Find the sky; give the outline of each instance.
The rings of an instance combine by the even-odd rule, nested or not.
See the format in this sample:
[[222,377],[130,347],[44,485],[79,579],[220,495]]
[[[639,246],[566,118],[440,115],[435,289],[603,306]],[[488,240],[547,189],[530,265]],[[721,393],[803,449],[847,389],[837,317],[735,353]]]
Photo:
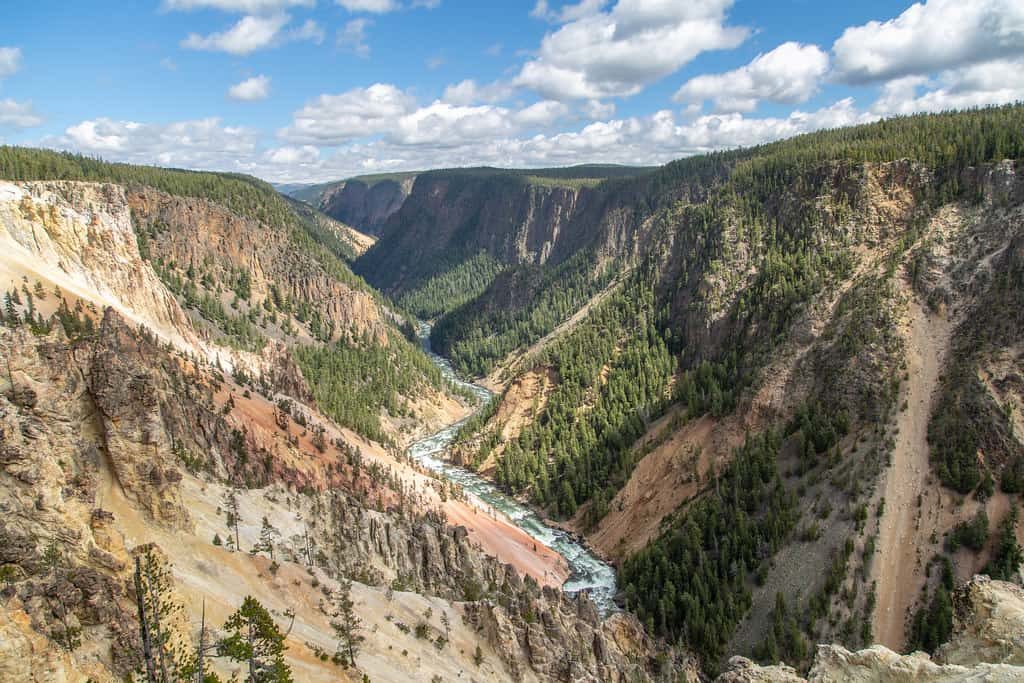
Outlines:
[[960,0],[823,2],[819,0],[491,0],[130,0],[6,2],[0,27],[0,143],[64,149],[117,161],[249,173],[276,183],[324,182],[369,173],[461,166],[544,167],[589,163],[658,164],[693,154],[760,143],[818,129],[849,125],[895,115],[1006,103],[1024,99],[1024,0]]

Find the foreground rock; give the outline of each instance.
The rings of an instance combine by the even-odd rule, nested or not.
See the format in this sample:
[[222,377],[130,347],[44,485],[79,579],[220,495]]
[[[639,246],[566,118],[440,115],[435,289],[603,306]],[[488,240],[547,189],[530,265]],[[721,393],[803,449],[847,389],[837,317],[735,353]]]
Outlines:
[[761,667],[742,657],[731,658],[728,670],[716,679],[720,683],[753,683],[765,681],[824,683],[882,681],[897,683],[906,681],[944,683],[967,681],[982,681],[997,683],[1024,680],[1024,589],[1011,583],[991,580],[984,576],[977,576],[954,593],[954,629],[952,639],[937,652],[934,659],[922,651],[903,656],[879,644],[856,652],[835,645],[819,645],[810,673],[806,679],[799,677],[793,669],[784,665]]

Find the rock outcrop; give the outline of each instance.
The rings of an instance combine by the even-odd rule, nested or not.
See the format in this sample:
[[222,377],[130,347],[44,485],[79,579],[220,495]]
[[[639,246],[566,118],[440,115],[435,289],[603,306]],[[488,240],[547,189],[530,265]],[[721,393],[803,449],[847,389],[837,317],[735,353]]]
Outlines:
[[999,683],[1024,680],[1024,589],[1014,584],[976,576],[953,594],[954,615],[952,639],[938,650],[934,658],[920,651],[904,656],[880,645],[853,652],[836,645],[819,645],[810,672],[805,680],[785,665],[759,666],[742,657],[733,657],[727,670],[715,680],[719,683],[751,683],[763,681],[784,681],[792,683],[856,683],[872,681],[902,682],[957,683],[972,681]]
[[658,680],[666,675],[670,680],[694,682],[699,680],[697,661],[685,653],[655,641],[646,634],[636,618],[625,613],[617,613],[603,620],[598,615],[595,605],[584,595],[571,597],[546,587],[539,595],[499,603],[489,599],[466,605],[466,619],[484,634],[501,656],[514,679],[520,680],[530,675],[546,680],[567,680],[581,682],[612,682],[640,680]]
[[374,182],[367,182],[358,178],[345,181],[327,188],[320,197],[319,208],[326,214],[367,234],[377,236],[390,216],[400,209],[411,190],[416,177],[412,175],[395,180],[387,179]]
[[144,324],[179,348],[202,353],[188,316],[139,253],[127,196],[123,188],[114,184],[62,181],[0,183],[0,276],[18,283],[26,276],[47,283],[47,291],[56,286],[72,298],[91,302],[100,309],[110,306],[137,324]]
[[147,231],[150,256],[165,264],[173,263],[183,269],[190,269],[228,289],[234,286],[240,273],[245,273],[252,302],[257,305],[269,297],[310,307],[336,335],[368,333],[387,344],[387,326],[385,311],[364,285],[353,278],[347,283],[315,257],[315,248],[301,244],[301,238],[290,231],[296,226],[262,223],[236,214],[209,200],[174,196],[149,188],[132,189],[127,198],[139,229]]

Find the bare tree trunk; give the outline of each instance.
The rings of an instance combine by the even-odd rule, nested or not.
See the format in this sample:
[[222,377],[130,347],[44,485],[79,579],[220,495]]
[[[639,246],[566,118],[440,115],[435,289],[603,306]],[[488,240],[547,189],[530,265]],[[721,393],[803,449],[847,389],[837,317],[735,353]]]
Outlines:
[[205,597],[202,603],[201,624],[199,639],[199,644],[197,658],[197,679],[196,683],[204,683],[205,678],[204,669],[205,645]]
[[250,683],[257,683],[257,676],[255,655],[254,634],[254,628],[250,622],[248,633],[248,641],[252,654],[249,659]]
[[151,645],[151,641],[145,611],[143,589],[142,584],[140,558],[136,556],[135,561],[135,578],[134,578],[136,594],[136,599],[139,617],[141,635],[143,646],[143,652],[146,664],[147,676],[148,683],[156,683],[157,680]]

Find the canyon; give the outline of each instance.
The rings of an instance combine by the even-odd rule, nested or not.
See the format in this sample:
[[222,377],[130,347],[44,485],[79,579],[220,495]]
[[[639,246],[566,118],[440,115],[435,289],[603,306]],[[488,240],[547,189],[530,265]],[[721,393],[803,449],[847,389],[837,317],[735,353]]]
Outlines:
[[[1024,204],[1022,106],[897,119],[681,160],[656,169],[598,166],[517,171],[477,167],[366,177],[298,189],[287,199],[256,178],[115,164],[39,150],[3,148],[0,162],[0,281],[4,294],[0,383],[0,678],[16,680],[119,680],[144,672],[151,639],[141,590],[159,590],[157,649],[175,671],[191,672],[199,655],[220,681],[245,674],[246,663],[229,656],[229,623],[250,596],[281,634],[282,658],[296,680],[738,681],[1013,680],[1022,676],[1021,491],[1024,486]],[[347,608],[358,625],[353,657],[338,623]],[[962,140],[952,153],[939,139]]]

